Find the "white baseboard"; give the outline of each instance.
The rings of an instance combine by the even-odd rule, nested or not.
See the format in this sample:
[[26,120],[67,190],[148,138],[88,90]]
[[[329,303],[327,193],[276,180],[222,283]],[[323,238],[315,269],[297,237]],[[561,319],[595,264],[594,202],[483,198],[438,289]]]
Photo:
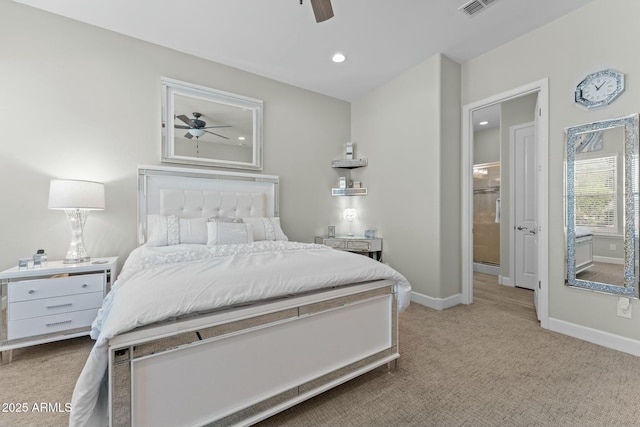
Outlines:
[[425,306],[434,309],[438,310],[442,310],[461,304],[461,294],[457,294],[450,297],[444,298],[436,298],[432,297],[412,291],[411,294],[411,301]]
[[640,341],[628,338],[602,331],[583,326],[553,318],[549,318],[548,329],[557,332],[609,348],[631,354],[635,356],[640,356]]
[[622,258],[605,257],[601,256],[593,256],[593,261],[598,262],[614,264],[624,264],[624,259]]
[[473,271],[476,272],[494,275],[499,277],[500,272],[500,268],[499,266],[491,265],[480,263],[475,263],[474,261],[473,266]]

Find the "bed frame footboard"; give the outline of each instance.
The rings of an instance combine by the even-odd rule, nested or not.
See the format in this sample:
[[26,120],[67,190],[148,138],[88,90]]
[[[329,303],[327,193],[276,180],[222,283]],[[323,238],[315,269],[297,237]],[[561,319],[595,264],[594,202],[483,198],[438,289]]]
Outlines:
[[251,425],[353,378],[385,364],[392,368],[399,356],[398,347],[396,285],[390,281],[385,280],[344,287],[206,315],[133,331],[111,339],[109,355],[109,406],[111,426],[162,426]]

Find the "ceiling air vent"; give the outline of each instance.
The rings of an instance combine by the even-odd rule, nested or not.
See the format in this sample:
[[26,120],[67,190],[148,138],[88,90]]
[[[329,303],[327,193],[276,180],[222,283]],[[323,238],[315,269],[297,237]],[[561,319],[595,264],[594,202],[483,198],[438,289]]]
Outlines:
[[458,9],[467,15],[471,17],[483,10],[494,3],[499,0],[471,0],[462,6]]

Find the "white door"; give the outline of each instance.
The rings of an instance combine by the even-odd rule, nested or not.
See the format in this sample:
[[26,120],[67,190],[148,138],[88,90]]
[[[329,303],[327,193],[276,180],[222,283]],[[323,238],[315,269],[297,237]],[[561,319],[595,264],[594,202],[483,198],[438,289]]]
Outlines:
[[[539,95],[536,99],[534,114],[534,125],[536,153],[539,153],[540,146],[539,141],[540,118],[541,112],[539,104]],[[542,321],[541,312],[539,308],[539,298],[541,297],[540,286],[541,282],[537,270],[536,272],[536,276],[537,283],[534,283],[534,304],[538,320]],[[537,175],[540,171],[540,160],[536,155],[536,169],[534,174]],[[538,192],[536,186],[536,200],[539,200],[540,193]],[[537,202],[538,214],[539,216],[541,206]],[[535,181],[539,184],[539,177],[536,175]],[[536,245],[540,242],[536,239]],[[537,253],[539,256],[539,249]]]
[[515,278],[514,285],[519,287],[536,290],[538,278],[537,269],[538,262],[537,257],[537,188],[536,184],[537,178],[536,168],[537,162],[537,145],[535,123],[529,123],[524,125],[516,126],[511,128],[513,160],[512,164],[514,177],[513,188],[514,218],[513,222],[514,230],[514,244],[513,251],[515,271]]

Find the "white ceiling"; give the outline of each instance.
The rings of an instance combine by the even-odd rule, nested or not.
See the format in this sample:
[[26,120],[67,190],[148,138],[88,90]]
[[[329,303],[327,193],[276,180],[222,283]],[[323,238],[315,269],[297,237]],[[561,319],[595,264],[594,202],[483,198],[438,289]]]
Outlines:
[[[479,131],[489,129],[500,126],[501,104],[495,104],[493,105],[476,110],[473,111],[472,117],[473,131]],[[481,126],[480,122],[489,122]]]
[[[457,10],[468,0],[332,0],[335,17],[322,23],[316,23],[309,0],[302,5],[295,0],[13,0],[18,2],[247,71],[344,100],[352,101],[405,70],[438,53],[442,53],[461,64],[582,6],[594,0],[500,0],[471,18]],[[330,59],[337,50],[348,56],[343,64],[333,64]]]

